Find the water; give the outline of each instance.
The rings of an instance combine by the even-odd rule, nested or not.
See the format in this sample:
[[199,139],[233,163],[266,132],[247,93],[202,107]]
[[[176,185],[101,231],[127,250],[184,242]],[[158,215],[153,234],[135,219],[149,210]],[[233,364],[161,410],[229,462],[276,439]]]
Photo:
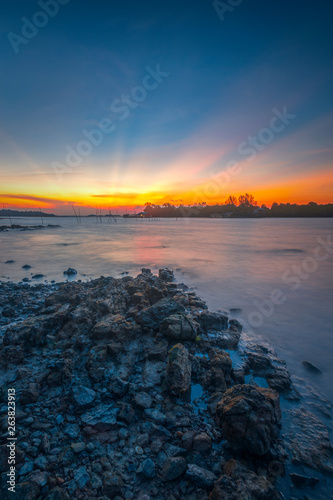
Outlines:
[[[63,227],[36,231],[12,231],[0,234],[0,279],[16,281],[40,272],[49,280],[64,281],[63,271],[72,266],[78,271],[77,279],[87,279],[110,275],[118,278],[124,271],[135,276],[143,266],[156,270],[161,267],[173,267],[177,279],[191,285],[206,302],[211,310],[233,311],[229,314],[244,323],[246,330],[262,336],[275,347],[279,356],[285,359],[291,372],[317,386],[333,401],[333,387],[331,383],[333,372],[332,356],[333,350],[333,255],[322,249],[318,251],[318,238],[333,238],[333,219],[204,219],[176,220],[162,219],[158,221],[119,219],[117,223],[96,223],[95,219],[83,218],[80,225],[74,218],[44,219],[44,224],[58,224]],[[321,375],[306,372],[302,360],[310,361],[322,371]],[[15,219],[18,224],[40,224],[40,219]],[[298,288],[294,289],[296,272],[300,272]],[[26,264],[32,265],[31,269],[26,271],[21,268]],[[1,220],[0,224],[9,224],[8,220]],[[13,264],[4,264],[8,260],[15,260]],[[292,266],[299,266],[299,270],[293,271]]]

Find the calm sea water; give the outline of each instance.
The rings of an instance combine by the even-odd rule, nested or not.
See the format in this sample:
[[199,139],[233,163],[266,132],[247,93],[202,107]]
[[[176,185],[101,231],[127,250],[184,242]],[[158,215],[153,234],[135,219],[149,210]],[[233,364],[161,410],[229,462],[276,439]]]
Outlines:
[[[317,386],[333,401],[333,387],[331,381],[333,377],[333,249],[323,247],[318,241],[333,241],[333,219],[203,219],[150,221],[146,220],[120,220],[116,223],[96,223],[95,219],[84,218],[79,225],[74,218],[44,219],[44,223],[60,224],[61,228],[36,231],[12,231],[0,234],[1,257],[0,262],[0,279],[18,281],[33,274],[42,273],[48,281],[64,281],[63,270],[73,266],[78,272],[76,279],[86,279],[109,275],[118,277],[125,272],[135,276],[142,267],[149,267],[154,271],[161,267],[170,267],[175,270],[176,278],[195,288],[198,294],[206,300],[210,309],[226,311],[244,323],[247,330],[264,337],[275,347],[279,355],[287,361],[290,371]],[[302,365],[303,360],[309,361],[322,370],[322,375],[309,374]],[[39,219],[15,219],[20,224],[39,224]],[[28,272],[21,268],[26,264],[33,266]],[[4,264],[8,260],[15,260],[13,264]]]

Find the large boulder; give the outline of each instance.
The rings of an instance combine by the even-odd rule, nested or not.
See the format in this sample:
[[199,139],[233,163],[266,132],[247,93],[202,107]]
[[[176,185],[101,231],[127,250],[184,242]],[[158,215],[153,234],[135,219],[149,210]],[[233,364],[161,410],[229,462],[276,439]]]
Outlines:
[[98,340],[109,339],[114,339],[122,341],[126,340],[129,336],[138,333],[138,329],[133,323],[126,321],[122,315],[118,314],[111,314],[102,318],[95,326],[92,333],[94,339]]
[[170,392],[177,394],[181,394],[186,392],[189,388],[191,383],[191,366],[187,349],[181,344],[176,344],[169,352],[169,358],[167,370],[167,379],[168,385]]
[[224,433],[225,437],[233,447],[248,451],[257,455],[264,455],[269,451],[272,441],[278,434],[280,426],[281,414],[278,393],[274,390],[257,387],[250,385],[236,385],[227,391],[218,405],[216,409],[217,416]]
[[146,327],[157,331],[163,321],[163,320],[173,314],[178,313],[184,313],[185,309],[181,304],[170,298],[163,298],[150,307],[142,310],[138,313],[136,319],[139,324]]
[[197,315],[195,319],[200,325],[203,330],[208,333],[212,331],[219,331],[227,329],[228,325],[228,317],[219,313],[213,313],[205,311]]
[[177,313],[179,314],[174,314],[163,320],[160,326],[160,332],[168,338],[176,340],[195,340],[198,330],[199,325],[190,316],[183,314]]

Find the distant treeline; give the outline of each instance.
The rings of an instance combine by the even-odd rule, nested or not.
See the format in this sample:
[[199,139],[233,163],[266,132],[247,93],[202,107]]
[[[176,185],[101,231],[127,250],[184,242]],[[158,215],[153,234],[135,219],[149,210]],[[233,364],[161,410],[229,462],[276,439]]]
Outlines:
[[50,214],[39,211],[20,211],[8,209],[1,209],[0,212],[0,217],[51,217],[55,217],[55,215],[54,214]]
[[188,206],[183,205],[175,206],[167,203],[162,206],[147,203],[143,211],[137,216],[150,218],[171,217],[207,217],[214,218],[223,217],[227,218],[248,217],[333,217],[333,204],[319,205],[315,202],[311,202],[306,205],[275,203],[270,208],[263,205],[259,207],[251,195],[244,195],[244,198],[240,197],[237,199],[231,196],[225,204],[208,205],[204,203]]

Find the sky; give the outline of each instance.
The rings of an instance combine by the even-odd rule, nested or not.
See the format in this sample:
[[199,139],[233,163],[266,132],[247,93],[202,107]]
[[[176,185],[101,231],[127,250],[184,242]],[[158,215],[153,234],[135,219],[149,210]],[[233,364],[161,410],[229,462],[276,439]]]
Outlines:
[[80,208],[82,214],[95,213],[97,208],[124,211],[136,210],[147,202],[162,204],[223,203],[228,196],[251,192],[259,204],[286,203],[333,203],[333,76],[332,3],[327,1],[287,0],[230,0],[214,2],[206,0],[189,0],[161,2],[128,0],[124,2],[76,0],[3,0],[0,33],[0,208],[35,209],[58,214],[72,213],[72,204]]

